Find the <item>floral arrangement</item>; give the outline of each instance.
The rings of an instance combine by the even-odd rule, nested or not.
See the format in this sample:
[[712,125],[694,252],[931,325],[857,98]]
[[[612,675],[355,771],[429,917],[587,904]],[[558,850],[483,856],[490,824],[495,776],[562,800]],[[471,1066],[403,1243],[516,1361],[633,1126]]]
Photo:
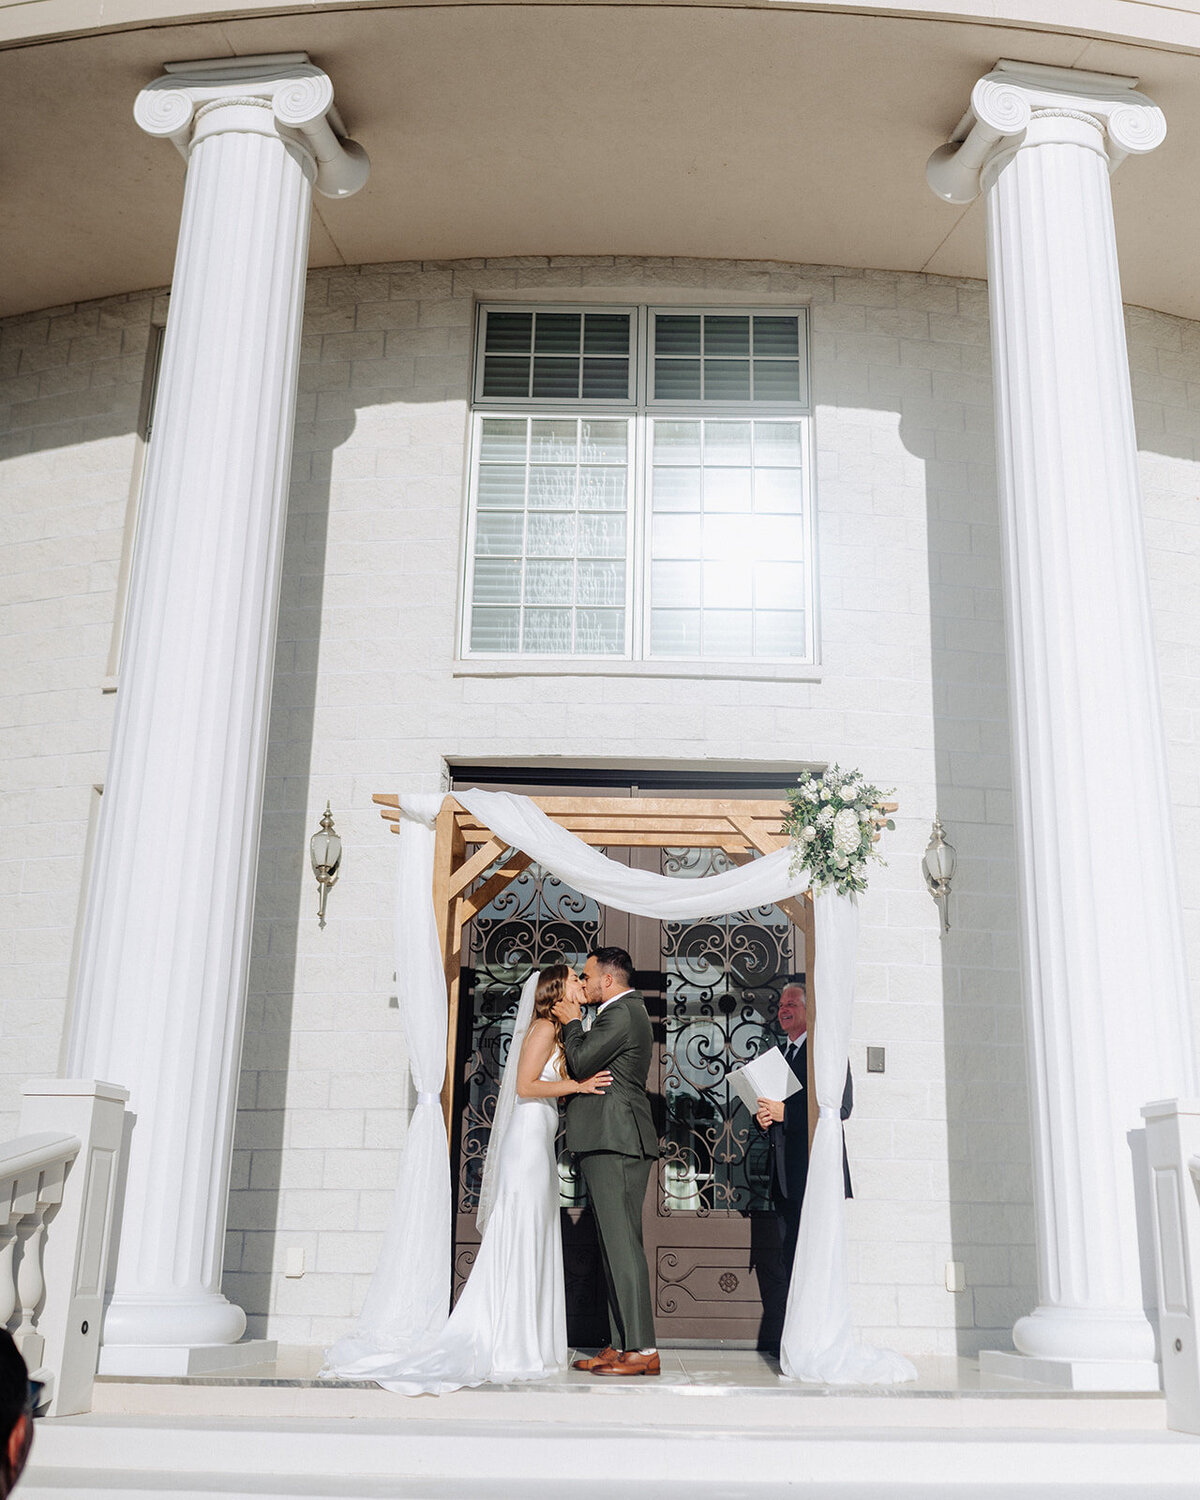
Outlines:
[[788,807],[782,824],[791,841],[791,874],[796,875],[805,867],[809,872],[813,894],[830,885],[845,895],[866,891],[868,858],[884,862],[874,846],[882,829],[895,829],[890,814],[896,805],[884,799],[891,795],[866,782],[858,771],[844,771],[836,764],[821,773],[809,772],[799,778],[797,787],[788,791]]

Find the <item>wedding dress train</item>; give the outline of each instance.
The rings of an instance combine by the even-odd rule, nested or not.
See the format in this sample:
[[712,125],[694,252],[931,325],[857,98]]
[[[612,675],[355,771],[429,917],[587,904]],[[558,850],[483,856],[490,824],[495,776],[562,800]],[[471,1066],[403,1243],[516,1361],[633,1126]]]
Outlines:
[[[341,1378],[373,1379],[386,1389],[406,1395],[439,1394],[488,1382],[536,1381],[565,1369],[567,1356],[564,1280],[559,1217],[560,1190],[555,1151],[558,1115],[555,1098],[518,1098],[499,1147],[494,1200],[471,1274],[447,1323],[436,1339],[402,1357],[386,1352],[374,1353],[336,1369]],[[559,1080],[553,1056],[539,1076],[543,1082]]]

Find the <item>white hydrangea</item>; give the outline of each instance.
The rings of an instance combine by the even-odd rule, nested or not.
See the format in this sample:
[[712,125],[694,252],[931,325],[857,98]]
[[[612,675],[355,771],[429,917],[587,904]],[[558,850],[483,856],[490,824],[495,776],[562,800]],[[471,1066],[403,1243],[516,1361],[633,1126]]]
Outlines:
[[852,809],[844,808],[832,819],[834,848],[844,855],[857,850],[860,842],[860,833],[858,816]]

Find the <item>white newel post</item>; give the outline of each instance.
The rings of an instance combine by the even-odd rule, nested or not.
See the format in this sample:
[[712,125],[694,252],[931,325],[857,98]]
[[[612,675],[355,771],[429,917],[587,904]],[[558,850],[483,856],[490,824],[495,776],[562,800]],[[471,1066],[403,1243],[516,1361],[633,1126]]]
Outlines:
[[[170,138],[187,160],[185,193],[151,447],[145,481],[114,731],[79,969],[69,1067],[78,1076],[114,1078],[129,1088],[132,1125],[112,1299],[105,1318],[101,1370],[123,1373],[176,1373],[233,1362],[246,1315],[221,1295],[222,1250],[247,969],[312,190],[343,197],[366,181],[366,154],[345,139],[328,78],[301,53],[173,65],[136,98],[135,119],[151,135]],[[241,1359],[265,1357],[260,1345],[241,1347]]]
[[1164,737],[1141,526],[1139,479],[1109,176],[1125,155],[1152,150],[1166,134],[1162,113],[1129,79],[1004,62],[978,83],[953,141],[930,158],[928,180],[941,198],[962,203],[985,191],[1004,564],[1038,1242],[1039,1306],[1013,1328],[1018,1355],[984,1355],[985,1367],[1080,1388],[1156,1388],[1155,1334],[1144,1310],[1130,1141],[1145,1100],[1193,1094],[1193,1056]]

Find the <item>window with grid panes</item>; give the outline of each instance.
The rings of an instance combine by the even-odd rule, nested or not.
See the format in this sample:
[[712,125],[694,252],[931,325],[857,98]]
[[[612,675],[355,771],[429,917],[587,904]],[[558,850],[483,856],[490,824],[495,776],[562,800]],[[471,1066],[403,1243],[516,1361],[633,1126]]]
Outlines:
[[805,311],[484,306],[479,310],[463,655],[477,658],[522,656],[802,662],[813,660],[810,445]]

